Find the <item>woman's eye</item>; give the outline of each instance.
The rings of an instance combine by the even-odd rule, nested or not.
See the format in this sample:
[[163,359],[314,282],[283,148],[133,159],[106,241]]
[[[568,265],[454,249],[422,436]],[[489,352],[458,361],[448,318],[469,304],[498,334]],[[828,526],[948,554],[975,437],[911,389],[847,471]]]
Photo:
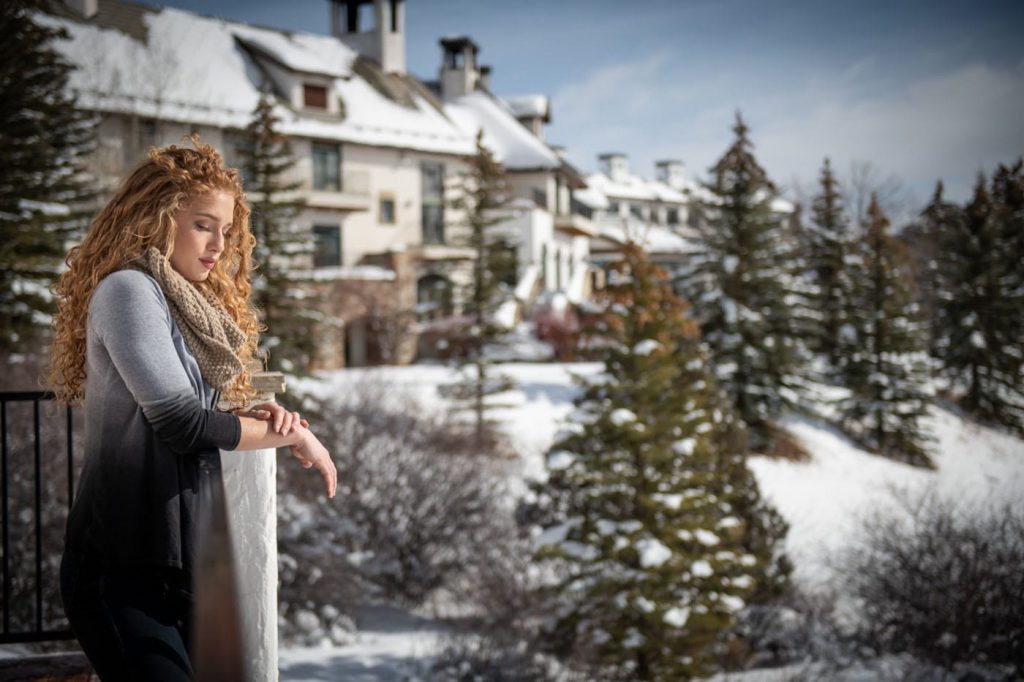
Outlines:
[[196,225],[197,229],[198,229],[202,231],[210,231],[212,230],[208,226],[203,224],[197,223]]

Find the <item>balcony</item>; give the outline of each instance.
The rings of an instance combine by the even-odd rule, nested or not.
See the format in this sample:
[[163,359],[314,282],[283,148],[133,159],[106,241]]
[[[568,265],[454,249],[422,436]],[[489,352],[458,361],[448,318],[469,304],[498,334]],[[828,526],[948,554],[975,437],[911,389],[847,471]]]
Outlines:
[[306,207],[313,208],[355,211],[363,211],[370,210],[372,206],[372,199],[370,191],[370,176],[368,171],[360,170],[342,171],[341,178],[341,191],[329,190],[314,190],[311,183],[304,183],[296,196]]
[[592,238],[598,236],[599,232],[590,219],[577,213],[554,216],[554,228],[574,236],[580,236]]

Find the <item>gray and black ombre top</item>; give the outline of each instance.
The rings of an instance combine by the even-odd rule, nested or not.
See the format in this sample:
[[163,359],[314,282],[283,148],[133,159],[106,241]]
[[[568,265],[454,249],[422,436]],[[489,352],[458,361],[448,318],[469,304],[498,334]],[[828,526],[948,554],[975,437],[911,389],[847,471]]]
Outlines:
[[67,522],[66,547],[107,570],[144,565],[182,568],[190,575],[193,558],[193,538],[201,458],[216,460],[219,473],[218,449],[235,449],[242,433],[239,417],[213,409],[219,396],[202,378],[195,359],[186,346],[158,284],[151,276],[136,270],[121,270],[108,275],[96,286],[88,309],[85,397],[85,458],[76,496]]

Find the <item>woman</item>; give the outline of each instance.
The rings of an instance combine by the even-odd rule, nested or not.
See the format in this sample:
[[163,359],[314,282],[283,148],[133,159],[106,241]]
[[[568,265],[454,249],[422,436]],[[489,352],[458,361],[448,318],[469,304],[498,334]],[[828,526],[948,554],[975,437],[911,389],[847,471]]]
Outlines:
[[219,474],[218,450],[253,450],[288,446],[304,467],[315,467],[323,477],[328,497],[334,495],[338,475],[327,451],[297,415],[269,402],[231,413],[216,410],[220,398],[239,409],[255,396],[246,364],[258,346],[258,321],[250,300],[250,262],[254,241],[238,171],[224,167],[217,151],[193,138],[193,148],[152,149],[93,221],[83,242],[68,253],[67,268],[55,287],[60,309],[55,317],[52,378],[58,397],[68,402],[85,400],[85,459],[74,503],[69,515],[61,571],[61,593],[68,619],[93,667],[103,680],[190,680],[192,673],[189,657],[193,550],[200,463]]

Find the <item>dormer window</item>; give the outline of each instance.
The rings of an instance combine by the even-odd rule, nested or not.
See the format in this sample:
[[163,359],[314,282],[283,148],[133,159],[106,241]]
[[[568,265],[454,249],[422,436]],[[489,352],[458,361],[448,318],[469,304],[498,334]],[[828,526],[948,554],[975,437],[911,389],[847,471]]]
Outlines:
[[313,109],[327,110],[327,87],[308,83],[303,83],[304,107]]

